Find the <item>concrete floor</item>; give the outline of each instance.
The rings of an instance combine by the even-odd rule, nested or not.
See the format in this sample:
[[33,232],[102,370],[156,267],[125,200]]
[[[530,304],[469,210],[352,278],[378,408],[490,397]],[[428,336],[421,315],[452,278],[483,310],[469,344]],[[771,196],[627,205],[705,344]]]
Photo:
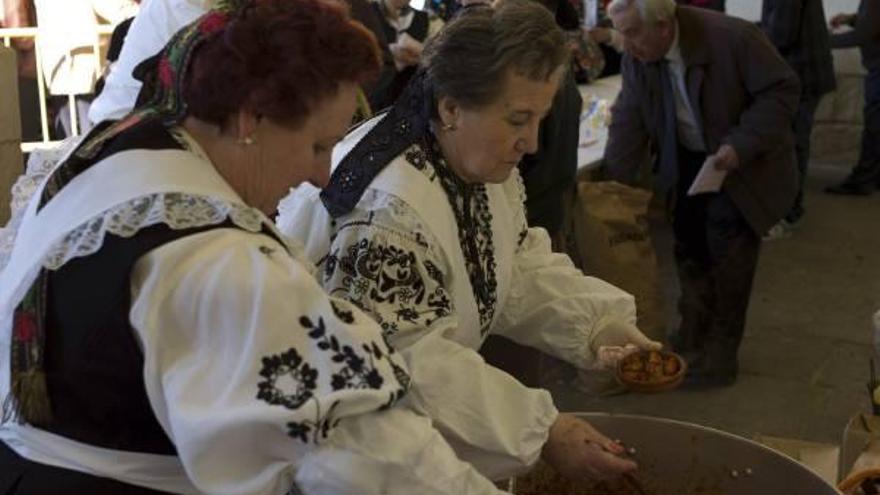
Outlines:
[[[740,353],[740,378],[733,387],[703,391],[680,390],[654,395],[615,393],[607,377],[579,374],[569,366],[554,362],[544,366],[542,385],[551,390],[561,411],[600,411],[641,414],[673,418],[719,428],[748,437],[763,434],[839,444],[847,419],[856,412],[867,411],[870,403],[866,392],[872,336],[872,315],[880,305],[880,194],[858,198],[830,196],[820,191],[824,186],[841,180],[849,167],[813,164],[807,180],[807,215],[792,238],[764,243],[749,312],[746,335]],[[659,255],[668,294],[673,301],[677,287],[668,251]],[[660,229],[660,242],[671,242],[668,226]],[[667,312],[675,316],[671,304]]]

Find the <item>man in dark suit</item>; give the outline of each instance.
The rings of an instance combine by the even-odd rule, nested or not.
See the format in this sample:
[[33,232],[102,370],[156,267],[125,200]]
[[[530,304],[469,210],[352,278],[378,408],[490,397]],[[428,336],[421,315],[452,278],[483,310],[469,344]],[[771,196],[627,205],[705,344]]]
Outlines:
[[801,79],[801,92],[799,105],[794,124],[796,156],[801,179],[795,203],[782,222],[773,229],[777,235],[786,235],[786,231],[795,225],[804,214],[803,197],[803,184],[809,160],[810,140],[814,115],[822,95],[834,90],[836,85],[828,31],[823,6],[821,0],[764,0],[760,26],[779,52]]
[[825,191],[832,194],[855,195],[871,195],[876,187],[880,187],[880,0],[861,0],[857,14],[838,14],[831,19],[831,27],[836,28],[848,25],[854,29],[848,32],[836,34],[831,37],[832,48],[841,48],[858,47],[861,53],[862,62],[867,72],[864,84],[864,123],[859,161],[844,181],[837,185],[827,187]]
[[682,5],[687,5],[711,9],[720,12],[725,12],[725,0],[676,0],[676,3]]
[[[613,106],[605,162],[612,178],[629,182],[653,152],[659,188],[669,191],[673,202],[675,251],[682,293],[679,305],[682,321],[677,333],[671,336],[672,345],[691,361],[688,379],[691,383],[712,386],[733,384],[738,372],[737,351],[743,335],[745,320],[762,234],[783,217],[791,207],[797,191],[798,175],[794,159],[792,122],[800,95],[797,77],[755,24],[707,10],[675,4],[674,0],[614,0],[609,9],[611,20],[624,37],[625,54],[622,64],[622,90]],[[728,172],[720,191],[692,195],[686,194],[707,157],[712,157],[710,167]]]

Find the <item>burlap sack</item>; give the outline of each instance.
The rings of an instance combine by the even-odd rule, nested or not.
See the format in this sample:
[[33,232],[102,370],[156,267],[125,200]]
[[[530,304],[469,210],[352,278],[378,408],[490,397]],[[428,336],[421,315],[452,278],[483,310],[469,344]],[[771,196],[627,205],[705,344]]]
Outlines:
[[639,329],[648,337],[660,341],[665,341],[665,322],[657,259],[650,237],[647,212],[651,196],[650,191],[629,187],[613,181],[601,182],[584,181],[578,184],[577,209],[573,220],[579,260],[584,273],[607,281],[634,295],[636,299]]

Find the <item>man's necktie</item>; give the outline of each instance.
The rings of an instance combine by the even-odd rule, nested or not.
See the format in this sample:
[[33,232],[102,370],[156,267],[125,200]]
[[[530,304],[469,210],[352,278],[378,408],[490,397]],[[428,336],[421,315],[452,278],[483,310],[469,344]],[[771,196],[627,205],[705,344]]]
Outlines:
[[664,59],[656,63],[660,81],[663,111],[658,178],[663,188],[670,188],[676,183],[678,176],[678,148],[676,102],[671,80],[671,74],[668,61]]

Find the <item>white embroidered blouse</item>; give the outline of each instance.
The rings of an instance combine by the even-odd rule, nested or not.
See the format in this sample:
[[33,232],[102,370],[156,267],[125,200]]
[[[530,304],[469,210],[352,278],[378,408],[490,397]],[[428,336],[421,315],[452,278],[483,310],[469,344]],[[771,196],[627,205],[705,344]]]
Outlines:
[[[156,222],[177,228],[232,222],[237,228],[218,228],[170,242],[141,257],[132,271],[130,321],[143,350],[146,391],[157,419],[178,450],[178,457],[109,450],[87,445],[25,425],[7,423],[0,426],[0,440],[27,459],[173,493],[249,494],[424,494],[447,495],[502,493],[488,480],[459,459],[428,418],[400,399],[409,379],[404,360],[386,344],[377,325],[349,302],[328,297],[310,273],[313,268],[294,243],[283,244],[262,232],[273,227],[263,214],[243,204],[203,156],[197,150],[123,151],[91,167],[66,186],[37,214],[36,209],[44,177],[61,158],[54,154],[19,183],[15,218],[2,233],[2,252],[7,253],[0,270],[0,396],[9,393],[9,353],[12,311],[40,268],[57,269],[72,258],[97,252],[106,233],[129,236]],[[95,194],[90,186],[107,183],[106,194]]]
[[[379,322],[390,342],[403,353],[413,379],[409,400],[435,423],[460,456],[494,479],[521,472],[537,461],[557,412],[548,391],[526,388],[507,374],[485,363],[477,352],[487,333],[495,333],[541,350],[583,368],[590,368],[595,358],[590,344],[606,322],[614,319],[635,324],[634,297],[602,280],[582,275],[564,255],[552,253],[546,231],[527,227],[524,211],[524,190],[517,173],[501,184],[467,185],[451,176],[440,155],[417,143],[398,156],[375,178],[352,212],[331,220],[315,187],[303,184],[280,203],[277,223],[281,232],[304,243],[306,255],[318,264],[320,281],[330,294],[348,299]],[[334,163],[338,163],[379,120],[381,116],[355,130],[334,151]]]

